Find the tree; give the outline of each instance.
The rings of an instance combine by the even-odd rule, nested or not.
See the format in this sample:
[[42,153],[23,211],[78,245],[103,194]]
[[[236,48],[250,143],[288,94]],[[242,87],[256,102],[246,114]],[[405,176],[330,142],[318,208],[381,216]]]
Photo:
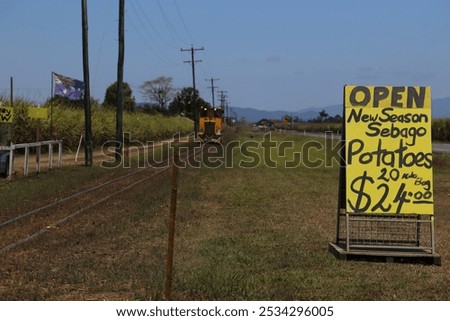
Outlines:
[[322,110],[319,114],[319,116],[322,122],[326,120],[328,117],[329,119],[329,114],[324,110]]
[[172,77],[167,77],[161,76],[153,80],[146,81],[140,86],[142,95],[149,100],[158,104],[160,109],[165,109],[168,102],[172,100],[175,96],[176,92],[172,85]]
[[[105,93],[105,98],[103,104],[104,107],[109,108],[115,108],[117,103],[117,82],[112,83],[107,89]],[[129,111],[134,111],[135,109],[135,99],[133,95],[132,94],[132,90],[128,83],[124,82],[123,84],[124,106],[124,110]]]
[[272,126],[273,123],[272,120],[271,120],[264,118],[260,120],[255,124],[258,126],[262,126],[267,128],[268,127]]
[[198,90],[196,90],[196,100],[194,103],[194,91],[192,87],[186,87],[176,94],[176,95],[168,107],[171,114],[183,114],[190,119],[194,119],[194,111],[193,109],[196,105],[198,109],[201,106],[209,106],[209,103],[203,100],[199,95]]
[[343,120],[342,119],[341,115],[337,114],[336,114],[333,120],[333,122],[339,123]]

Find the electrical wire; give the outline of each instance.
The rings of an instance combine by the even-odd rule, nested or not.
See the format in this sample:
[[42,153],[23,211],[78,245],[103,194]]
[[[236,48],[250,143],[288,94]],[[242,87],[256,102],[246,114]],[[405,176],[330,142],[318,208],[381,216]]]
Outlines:
[[[166,37],[163,37],[162,35],[155,26],[152,22],[151,20],[143,9],[139,1],[135,0],[137,1],[130,1],[130,4],[133,10],[140,21],[141,25],[145,28],[147,35],[151,38],[152,38],[156,46],[157,42],[156,41],[148,30],[146,26],[148,24],[152,30],[159,38],[163,43],[169,47],[174,48],[178,48],[178,46],[171,43],[167,41]],[[145,24],[141,18],[141,14],[145,20]],[[136,3],[137,7],[138,8],[134,7],[133,3]]]
[[156,0],[157,3],[164,20],[167,28],[173,39],[176,43],[176,38],[182,42],[180,43],[184,43],[184,41],[179,35],[176,31],[165,12],[159,0]]
[[[167,55],[162,51],[153,37],[146,27],[145,23],[142,20],[140,16],[133,6],[131,6],[136,16],[142,27],[143,28],[138,28],[135,24],[133,19],[128,15],[128,11],[126,14],[128,18],[128,21],[137,34],[141,39],[148,49],[164,63],[168,65],[174,65],[174,63],[167,59]],[[144,30],[146,36],[142,35],[140,30]],[[149,44],[149,39],[152,44]]]
[[[200,69],[204,77],[205,78],[209,79],[213,78],[213,75],[211,66],[210,66],[207,52],[206,51],[203,53],[204,59],[202,59],[203,64],[200,65]],[[196,42],[191,33],[182,15],[176,0],[173,0],[173,3],[184,28],[192,43],[196,43]]]
[[173,2],[179,17],[186,32],[190,39],[192,43],[196,43],[196,42],[192,36],[192,35],[189,30],[182,15],[178,5],[176,1],[177,0],[173,0]]
[[110,15],[112,4],[112,0],[110,0],[108,6],[108,8],[105,15],[104,14],[105,19],[103,25],[102,29],[102,33],[98,54],[95,65],[92,79],[93,79],[91,87],[96,89],[96,82],[99,68],[102,56],[106,32],[106,26],[108,21],[109,20],[105,18],[111,16]]
[[[155,0],[167,30],[168,36],[164,37],[159,28],[156,28],[155,24],[143,8],[139,0],[133,0],[129,1],[133,17],[129,17],[130,24],[141,39],[151,52],[155,55],[163,62],[168,65],[179,65],[168,60],[168,57],[165,51],[161,47],[161,43],[171,49],[180,48],[179,43],[187,43],[181,36],[170,19],[164,8],[159,0]],[[191,41],[188,43],[196,43],[183,16],[176,0],[173,0],[173,7],[176,12],[180,22],[187,36]],[[202,64],[200,64],[200,71],[204,78],[213,78],[212,68],[211,67],[206,53],[203,54]],[[169,41],[168,37],[172,40]]]

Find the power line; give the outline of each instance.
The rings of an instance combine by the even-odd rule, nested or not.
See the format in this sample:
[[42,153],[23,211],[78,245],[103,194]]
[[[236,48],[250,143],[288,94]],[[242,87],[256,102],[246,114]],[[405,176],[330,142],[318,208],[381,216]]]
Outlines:
[[168,30],[172,37],[175,43],[176,41],[175,37],[183,43],[183,40],[176,31],[169,19],[161,5],[160,1],[158,0],[157,1],[157,3],[164,20]]
[[103,23],[101,40],[100,41],[100,46],[97,57],[96,62],[94,67],[93,80],[91,84],[91,88],[95,88],[96,86],[96,82],[99,69],[99,66],[102,59],[103,55],[102,56],[104,44],[106,32],[106,27],[108,19],[105,18],[110,16],[110,15],[112,4],[112,0],[110,0],[108,6],[108,10],[107,8],[106,14],[104,14],[105,19]]
[[[139,3],[140,2],[130,1],[131,8],[134,14],[137,19],[133,19],[128,16],[128,11],[126,14],[129,19],[128,20],[138,36],[142,39],[142,41],[154,55],[158,57],[162,62],[168,65],[176,65],[176,63],[172,61],[167,58],[167,54],[161,49],[159,45],[161,41],[158,42],[152,34],[156,34],[162,41],[166,45],[171,48],[175,48],[172,44],[168,42],[154,26],[150,19],[145,12]],[[140,28],[135,24],[134,20],[138,20]],[[146,34],[144,35],[140,32],[142,31]],[[133,4],[136,3],[137,7]],[[150,26],[151,30],[147,27]]]
[[[152,40],[152,41],[156,47],[156,42],[153,38],[151,34],[146,27],[146,25],[142,20],[140,14],[144,17],[145,21],[159,38],[159,39],[169,47],[173,48],[177,48],[178,46],[171,44],[168,40],[167,42],[167,37],[162,36],[162,35],[155,26],[152,22],[152,20],[151,20],[143,9],[139,1],[136,1],[137,9],[133,6],[134,1],[130,2],[132,8],[139,20],[141,24],[144,28],[147,34]],[[140,15],[138,12],[139,9]]]
[[192,36],[189,30],[181,13],[177,3],[176,0],[173,0],[173,2],[177,11],[179,17],[183,25],[185,30],[191,41],[195,43],[195,41]]
[[148,39],[142,35],[138,28],[133,21],[128,15],[128,13],[126,13],[127,17],[129,18],[128,21],[131,25],[137,34],[142,40],[149,50],[163,62],[168,65],[171,65],[176,64],[171,61],[167,59],[166,55],[159,48],[154,40],[151,36],[151,35],[145,27],[143,28],[146,32],[150,39],[153,45],[149,44]]

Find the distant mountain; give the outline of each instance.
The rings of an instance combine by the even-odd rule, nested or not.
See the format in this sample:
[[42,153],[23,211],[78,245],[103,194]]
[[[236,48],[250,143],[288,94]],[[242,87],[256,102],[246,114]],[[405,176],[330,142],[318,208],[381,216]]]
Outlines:
[[[324,109],[328,114],[328,115],[333,117],[337,115],[342,115],[342,105],[333,105],[319,108],[309,108],[297,111],[298,112],[276,110],[278,111],[273,111],[261,110],[253,108],[231,107],[232,111],[236,113],[238,120],[243,118],[250,122],[256,122],[264,118],[269,119],[277,119],[281,120],[285,115],[290,115],[293,117],[297,117],[302,120],[307,121],[318,117],[320,112]],[[450,97],[445,97],[447,98],[432,99],[432,118],[450,118]]]
[[334,105],[321,108],[310,108],[302,110],[296,112],[288,111],[273,111],[261,110],[253,108],[231,107],[232,111],[237,115],[238,120],[244,119],[250,122],[256,122],[264,118],[269,119],[277,119],[281,120],[285,115],[289,115],[293,117],[297,117],[302,120],[307,121],[318,117],[320,112],[324,110],[331,116],[342,115],[342,105]]

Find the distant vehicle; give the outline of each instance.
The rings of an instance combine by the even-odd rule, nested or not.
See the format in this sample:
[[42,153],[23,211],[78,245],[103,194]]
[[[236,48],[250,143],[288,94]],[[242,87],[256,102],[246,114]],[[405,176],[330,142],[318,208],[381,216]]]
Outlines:
[[199,129],[198,136],[203,143],[221,143],[222,137],[222,133],[221,133],[224,121],[223,115],[224,113],[222,108],[202,107],[200,111],[199,124]]

